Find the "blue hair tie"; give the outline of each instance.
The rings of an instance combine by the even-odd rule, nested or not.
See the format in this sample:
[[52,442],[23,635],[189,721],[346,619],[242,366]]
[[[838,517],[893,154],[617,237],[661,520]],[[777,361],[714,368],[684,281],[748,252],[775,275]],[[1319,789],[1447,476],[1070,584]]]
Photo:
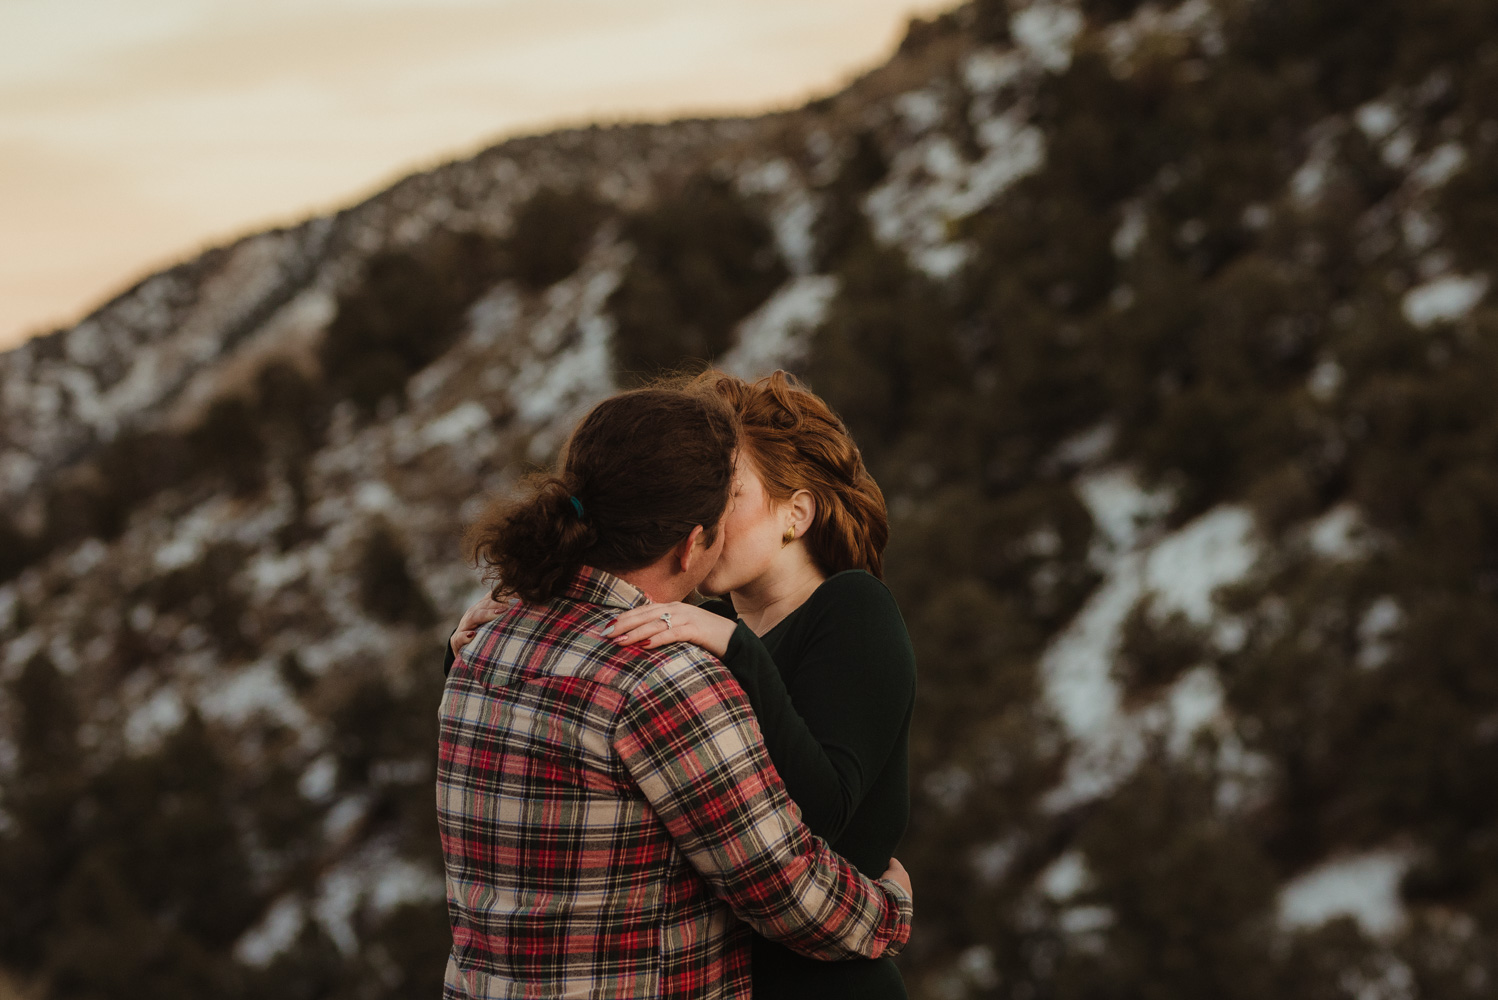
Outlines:
[[574,494],[568,497],[578,519],[581,520],[585,519],[585,512],[584,507],[580,500]]

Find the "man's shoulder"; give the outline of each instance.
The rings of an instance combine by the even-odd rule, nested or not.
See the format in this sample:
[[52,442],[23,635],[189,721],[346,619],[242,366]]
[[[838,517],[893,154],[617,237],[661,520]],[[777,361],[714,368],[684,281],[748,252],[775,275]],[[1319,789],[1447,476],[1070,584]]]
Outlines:
[[717,657],[690,643],[675,643],[648,649],[635,646],[620,646],[601,633],[619,613],[617,609],[571,602],[558,602],[545,605],[518,606],[479,632],[471,655],[477,664],[503,674],[508,670],[520,675],[515,679],[540,679],[544,677],[582,677],[627,695],[642,686],[683,684],[695,678],[717,679],[728,674]]
[[678,642],[650,649],[623,647],[620,652],[628,657],[627,663],[622,664],[615,685],[623,694],[634,696],[653,690],[698,690],[707,686],[729,684],[737,691],[736,683],[727,669],[717,657],[693,644]]

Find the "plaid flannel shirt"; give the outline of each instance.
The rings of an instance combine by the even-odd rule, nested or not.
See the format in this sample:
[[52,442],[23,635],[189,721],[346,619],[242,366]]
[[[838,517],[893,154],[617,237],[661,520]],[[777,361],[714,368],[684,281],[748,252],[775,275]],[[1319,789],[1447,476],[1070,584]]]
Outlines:
[[748,998],[747,925],[808,955],[829,959],[894,954],[909,937],[911,900],[893,881],[870,882],[807,830],[769,760],[748,701],[724,666],[693,645],[675,644],[651,650],[620,648],[598,633],[622,610],[648,602],[637,589],[610,574],[584,568],[561,599],[540,605],[518,604],[479,632],[453,667],[442,698],[437,798],[453,943],[443,995],[448,998],[587,997]]

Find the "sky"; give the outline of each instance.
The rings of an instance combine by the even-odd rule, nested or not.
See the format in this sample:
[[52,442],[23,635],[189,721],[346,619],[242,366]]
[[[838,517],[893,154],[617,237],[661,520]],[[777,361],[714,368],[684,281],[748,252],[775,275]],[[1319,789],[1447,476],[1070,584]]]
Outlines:
[[75,321],[141,277],[233,237],[348,205],[416,170],[477,151],[508,136],[597,121],[662,120],[686,114],[742,113],[789,106],[831,91],[889,56],[910,17],[948,9],[956,0],[251,0],[0,0],[0,349]]

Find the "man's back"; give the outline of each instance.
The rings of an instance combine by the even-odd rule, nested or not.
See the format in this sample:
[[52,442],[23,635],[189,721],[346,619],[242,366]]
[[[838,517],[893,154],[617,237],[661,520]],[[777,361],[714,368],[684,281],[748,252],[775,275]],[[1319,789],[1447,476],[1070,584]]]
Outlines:
[[675,645],[653,650],[622,649],[598,635],[620,610],[646,602],[638,590],[611,575],[585,568],[558,601],[516,607],[481,632],[454,667],[443,696],[437,797],[454,942],[445,995],[453,997],[747,997],[746,933],[731,911],[806,953],[831,958],[893,952],[908,935],[909,900],[872,887],[806,831],[767,759],[749,706],[724,668],[694,646]]

